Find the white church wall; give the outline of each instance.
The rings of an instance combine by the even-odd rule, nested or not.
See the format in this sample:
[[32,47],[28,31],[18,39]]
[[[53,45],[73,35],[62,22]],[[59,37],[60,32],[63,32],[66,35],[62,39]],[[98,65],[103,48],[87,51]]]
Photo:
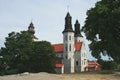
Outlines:
[[87,55],[84,43],[83,44],[81,48],[81,71],[85,71],[86,67],[88,66],[87,61]]
[[75,37],[75,42],[83,42],[83,37]]
[[81,70],[81,58],[80,51],[75,51],[75,72],[80,72]]
[[58,58],[62,58],[63,57],[63,53],[58,53],[56,55]]
[[64,40],[63,38],[64,46],[64,55],[63,53],[64,59],[64,69],[65,73],[74,73],[74,32],[65,32],[67,33],[63,33],[63,36]]

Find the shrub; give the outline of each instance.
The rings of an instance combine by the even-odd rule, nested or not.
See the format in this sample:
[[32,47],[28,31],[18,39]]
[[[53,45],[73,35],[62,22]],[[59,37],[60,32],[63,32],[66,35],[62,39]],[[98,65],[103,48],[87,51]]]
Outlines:
[[111,74],[115,73],[111,70],[103,70],[98,73],[102,74]]

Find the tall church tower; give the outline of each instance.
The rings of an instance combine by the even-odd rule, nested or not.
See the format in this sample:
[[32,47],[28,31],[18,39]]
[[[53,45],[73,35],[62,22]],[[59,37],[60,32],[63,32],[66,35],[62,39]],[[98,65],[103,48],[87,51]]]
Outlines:
[[31,22],[28,28],[28,31],[31,35],[33,39],[39,39],[34,35],[35,33],[34,27],[35,28],[32,22]]
[[77,19],[76,22],[74,26],[75,26],[75,42],[83,42],[83,36],[81,35],[80,28],[80,24]]
[[72,28],[72,23],[71,22],[72,18],[69,13],[70,12],[68,12],[65,18],[65,28],[63,32],[63,42],[64,46],[63,59],[64,69],[64,73],[74,73],[74,32]]

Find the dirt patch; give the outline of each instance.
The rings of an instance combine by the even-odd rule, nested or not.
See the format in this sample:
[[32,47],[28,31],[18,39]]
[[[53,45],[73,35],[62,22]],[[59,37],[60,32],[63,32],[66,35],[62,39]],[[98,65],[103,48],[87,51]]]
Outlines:
[[39,73],[31,74],[33,73],[22,75],[20,74],[16,75],[2,76],[0,76],[0,80],[120,80],[120,76],[116,76],[113,74],[108,74],[110,75],[104,74],[105,75],[101,74],[50,74],[46,73],[42,72],[44,73]]

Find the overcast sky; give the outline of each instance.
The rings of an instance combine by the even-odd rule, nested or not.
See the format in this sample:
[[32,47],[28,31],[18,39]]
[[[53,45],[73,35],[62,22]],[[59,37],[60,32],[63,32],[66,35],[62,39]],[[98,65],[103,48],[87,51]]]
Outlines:
[[[86,16],[86,11],[95,6],[95,3],[99,0],[0,0],[0,46],[3,46],[4,40],[5,42],[5,37],[7,37],[9,33],[13,31],[18,32],[23,30],[27,30],[29,25],[31,21],[31,19],[33,23],[35,28],[36,33],[35,34],[39,39],[40,40],[46,40],[52,43],[52,44],[57,43],[62,43],[63,41],[63,37],[62,32],[64,29],[65,20],[64,20],[67,13],[69,10],[71,17],[72,15],[72,20],[73,30],[74,28],[74,24],[76,20],[77,19],[78,19],[82,27],[84,24],[84,23]],[[88,45],[88,40],[87,42],[85,38],[84,39],[86,43],[87,52],[89,53],[87,45]],[[69,4],[69,8],[67,7]]]

